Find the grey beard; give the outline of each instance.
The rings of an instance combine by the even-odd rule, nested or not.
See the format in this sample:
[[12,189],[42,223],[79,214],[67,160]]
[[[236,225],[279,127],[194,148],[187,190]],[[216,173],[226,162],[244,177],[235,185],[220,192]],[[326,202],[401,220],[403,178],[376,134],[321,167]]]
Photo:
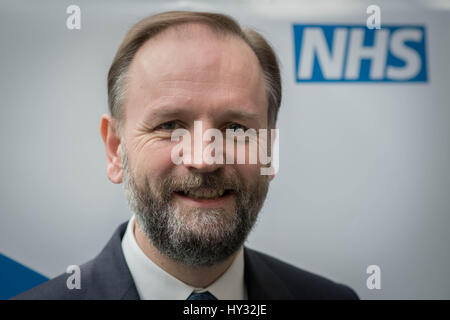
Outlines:
[[[192,173],[187,177],[179,178],[169,177],[163,181],[157,182],[154,191],[147,178],[143,187],[138,186],[129,168],[126,153],[124,152],[123,163],[123,183],[129,207],[135,213],[137,223],[151,244],[163,254],[180,263],[191,266],[210,266],[222,261],[229,257],[241,247],[254,226],[267,194],[269,182],[268,176],[259,176],[258,182],[245,185],[236,172],[230,179],[225,179],[222,172],[217,171],[208,173]],[[200,187],[232,186],[236,202],[235,210],[231,215],[222,208],[209,209],[189,208],[190,210],[181,210],[172,203],[173,192],[179,186]]]

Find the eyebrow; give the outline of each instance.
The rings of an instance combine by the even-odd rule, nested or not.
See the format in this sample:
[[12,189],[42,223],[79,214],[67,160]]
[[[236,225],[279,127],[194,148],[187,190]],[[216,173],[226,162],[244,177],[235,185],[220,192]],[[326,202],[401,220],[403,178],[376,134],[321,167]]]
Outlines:
[[222,113],[221,117],[222,116],[225,118],[242,119],[249,122],[258,121],[259,121],[261,117],[260,114],[243,110],[241,109],[237,109],[229,108],[231,109],[227,109]]
[[[168,104],[164,103],[152,108],[152,110],[148,112],[144,119],[148,122],[177,117],[187,118],[191,118],[192,120],[196,120],[191,109],[187,107],[172,106],[172,104]],[[261,115],[258,113],[247,111],[237,107],[229,107],[222,111],[216,113],[219,120],[222,119],[237,119],[252,123],[256,121],[257,122],[261,121]]]
[[192,113],[188,108],[172,107],[168,105],[161,105],[156,108],[152,108],[151,112],[148,113],[145,117],[145,119],[149,120],[153,118],[167,118],[192,115]]

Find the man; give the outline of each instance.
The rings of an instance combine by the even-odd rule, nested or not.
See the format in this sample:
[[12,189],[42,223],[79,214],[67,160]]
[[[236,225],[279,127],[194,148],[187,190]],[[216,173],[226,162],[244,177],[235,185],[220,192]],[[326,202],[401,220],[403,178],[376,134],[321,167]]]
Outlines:
[[[244,246],[245,241],[255,222],[265,199],[272,175],[261,174],[264,163],[248,163],[251,141],[244,141],[245,163],[210,161],[200,152],[200,161],[194,154],[208,146],[205,139],[195,141],[197,125],[201,123],[201,134],[210,129],[232,132],[275,128],[281,97],[281,81],[276,57],[268,43],[255,31],[243,31],[235,21],[221,14],[190,12],[167,12],[144,19],[131,29],[117,52],[109,72],[108,87],[110,114],[102,116],[101,133],[106,149],[108,178],[114,183],[123,183],[130,208],[135,214],[129,222],[120,226],[102,252],[93,260],[81,266],[81,288],[68,290],[66,273],[17,297],[21,299],[279,299],[358,299],[356,293],[350,288],[302,270]],[[173,150],[180,144],[173,134],[182,131],[184,139],[193,132],[195,142],[183,144],[186,148]],[[236,158],[237,153],[230,157],[228,147],[223,155],[217,147],[214,159]],[[181,150],[182,162],[174,163]],[[188,161],[192,153],[198,161]]]

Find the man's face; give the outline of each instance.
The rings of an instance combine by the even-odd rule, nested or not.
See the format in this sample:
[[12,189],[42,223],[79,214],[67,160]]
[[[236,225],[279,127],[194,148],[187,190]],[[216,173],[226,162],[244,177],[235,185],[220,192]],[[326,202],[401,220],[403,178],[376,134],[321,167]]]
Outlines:
[[[150,40],[139,49],[129,69],[128,88],[125,105],[126,115],[122,140],[123,158],[123,181],[130,207],[136,214],[138,224],[152,244],[163,253],[177,261],[191,265],[211,265],[228,257],[241,246],[253,226],[267,194],[269,177],[260,174],[261,164],[209,164],[205,162],[175,165],[171,158],[172,149],[180,142],[170,140],[173,131],[180,128],[188,130],[194,138],[194,120],[202,121],[202,131],[213,127],[225,133],[226,129],[267,129],[267,103],[264,79],[256,56],[245,42],[235,37],[219,37],[203,25],[190,25],[182,28],[173,28]],[[203,149],[211,142],[203,141]],[[193,141],[192,154],[195,148]]]

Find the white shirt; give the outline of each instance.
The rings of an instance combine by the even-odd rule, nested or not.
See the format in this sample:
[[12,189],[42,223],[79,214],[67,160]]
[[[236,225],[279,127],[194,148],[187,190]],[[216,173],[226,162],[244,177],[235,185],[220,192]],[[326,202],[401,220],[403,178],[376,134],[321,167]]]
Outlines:
[[122,240],[122,250],[139,295],[142,300],[186,300],[193,291],[198,292],[208,291],[220,300],[247,300],[247,294],[244,279],[244,264],[243,247],[241,247],[232,264],[218,279],[206,288],[196,288],[186,284],[173,276],[161,268],[150,259],[145,254],[138,245],[134,236],[135,216],[133,215],[129,222],[125,233]]

